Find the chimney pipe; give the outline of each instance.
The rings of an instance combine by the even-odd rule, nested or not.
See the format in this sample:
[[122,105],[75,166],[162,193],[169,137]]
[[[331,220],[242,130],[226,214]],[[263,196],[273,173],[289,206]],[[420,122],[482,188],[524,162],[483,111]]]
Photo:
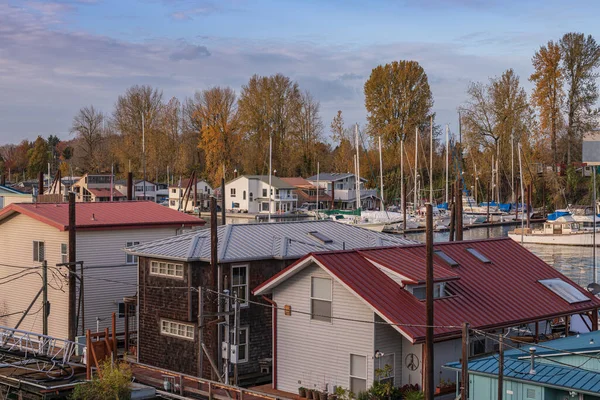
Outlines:
[[42,171],[40,171],[38,175],[38,195],[43,195],[44,193],[44,176]]
[[130,201],[133,199],[133,176],[132,172],[128,172],[127,181],[127,200]]
[[536,349],[535,347],[530,347],[529,350],[531,357],[530,365],[530,369],[529,374],[534,375],[536,374],[534,362],[535,355]]
[[236,168],[235,170],[234,168],[234,179],[237,178],[237,173],[238,173]]
[[0,185],[5,186],[6,184],[6,178],[4,174],[3,173],[0,177]]

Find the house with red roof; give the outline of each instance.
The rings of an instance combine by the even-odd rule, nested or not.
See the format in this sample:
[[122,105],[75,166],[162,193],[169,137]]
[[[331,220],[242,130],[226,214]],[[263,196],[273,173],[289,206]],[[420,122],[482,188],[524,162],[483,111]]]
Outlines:
[[[82,334],[84,328],[95,330],[110,326],[112,312],[119,312],[118,326],[119,332],[123,330],[124,297],[137,295],[137,257],[124,252],[123,248],[173,236],[203,225],[205,221],[170,209],[152,202],[76,202],[76,260],[83,262],[83,270],[78,267],[78,277],[83,273],[84,293],[79,312],[80,317],[78,334]],[[0,210],[0,325],[14,327],[23,315],[23,311],[36,299],[30,311],[20,325],[20,329],[37,332],[42,332],[42,319],[40,313],[42,297],[35,298],[42,285],[40,265],[45,261],[48,265],[49,335],[65,339],[68,335],[68,316],[79,311],[68,309],[68,268],[56,265],[68,262],[69,246],[69,230],[68,203],[14,203]],[[80,284],[77,290],[79,300]]]
[[[335,386],[346,388],[357,393],[371,386],[375,379],[389,379],[397,386],[414,383],[422,387],[426,314],[425,294],[426,248],[422,244],[385,248],[315,253],[309,254],[257,287],[253,292],[255,296],[270,294],[277,307],[273,312],[273,365],[273,387],[292,393],[300,386],[332,391]],[[464,321],[477,330],[502,334],[513,339],[524,332],[534,333],[535,339],[553,334],[551,320],[561,318],[568,322],[575,315],[589,325],[589,330],[597,330],[599,300],[511,239],[502,239],[440,243],[434,245],[434,378],[455,381],[455,375],[441,366],[461,357],[461,331]],[[469,349],[471,356],[495,351],[497,343],[484,336],[471,335]],[[377,377],[377,370],[384,370],[387,375]]]
[[114,176],[105,174],[86,174],[72,185],[72,189],[76,194],[76,202],[97,202],[120,201],[126,200],[127,196],[126,192],[123,193],[115,188]]

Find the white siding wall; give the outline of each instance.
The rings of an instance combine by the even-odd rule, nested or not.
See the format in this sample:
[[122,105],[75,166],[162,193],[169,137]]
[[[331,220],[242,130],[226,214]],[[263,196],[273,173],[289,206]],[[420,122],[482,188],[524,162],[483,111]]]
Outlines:
[[[256,199],[257,195],[255,188],[255,184],[256,180],[250,180],[245,177],[241,177],[225,185],[225,210],[233,209],[232,204],[237,202],[240,206],[235,209],[246,210],[250,213],[254,213],[258,212],[257,201],[249,202],[249,193],[253,192],[253,198]],[[236,192],[235,197],[230,196],[232,187]],[[246,199],[244,200],[243,192],[246,192]]]
[[[61,262],[60,248],[62,243],[68,243],[68,233],[59,230],[29,217],[18,214],[0,224],[0,265],[0,278],[22,271],[23,269],[5,266],[31,267],[42,265],[33,261],[33,241],[43,241],[45,245],[45,257],[49,266],[53,266]],[[29,305],[42,286],[41,269],[30,270],[35,273],[0,285],[0,315],[16,312],[24,311]],[[48,299],[51,305],[51,311],[49,317],[49,335],[65,339],[68,335],[67,327],[68,293],[67,283],[60,275],[49,273],[48,278],[50,286],[48,290]],[[19,328],[24,330],[42,332],[42,317],[40,312],[42,304],[42,296],[40,296]],[[0,325],[14,328],[21,315],[21,314],[0,318]],[[62,269],[63,275],[66,270]]]
[[[182,212],[186,201],[182,198],[185,192],[185,185],[180,189],[177,187],[170,186],[167,191],[169,199],[169,208],[176,210],[180,209],[179,208],[179,201],[181,197],[182,202],[181,207]],[[198,196],[197,201],[200,202],[200,195],[201,193],[205,201],[207,200],[209,195],[213,193],[212,187],[205,181],[198,181],[197,186],[197,192]],[[186,212],[194,212],[193,197],[193,186],[192,188],[191,196],[188,202]],[[161,194],[160,190],[154,194]]]
[[[393,354],[394,356],[394,382],[395,386],[402,386],[402,367],[403,363],[402,350],[402,342],[403,338],[401,334],[390,325],[382,324],[375,324],[375,350],[384,353],[384,357]],[[381,363],[376,359],[374,363],[374,369],[383,368],[385,365]],[[378,322],[385,322],[378,316],[374,319]]]
[[[122,301],[124,296],[134,296],[137,291],[137,264],[126,264],[126,253],[122,250],[128,242],[138,242],[143,243],[173,236],[178,232],[175,228],[160,228],[156,229],[143,229],[84,231],[78,232],[77,245],[78,260],[84,260],[85,327],[96,331],[96,318],[100,318],[99,326],[101,330],[111,326],[111,316],[113,312],[118,312],[118,303]],[[123,319],[117,319],[117,328],[120,332],[123,328]],[[123,283],[108,282],[100,279],[107,279]]]
[[[274,292],[274,299],[280,308],[286,305],[292,305],[292,316],[284,316],[283,312],[278,312],[277,341],[277,389],[295,393],[300,386],[323,389],[328,383],[330,392],[334,386],[349,388],[349,375],[350,353],[367,356],[367,387],[371,385],[373,378],[374,324],[352,322],[334,319],[332,323],[311,320],[309,315],[294,313],[293,310],[309,312],[310,308],[310,276],[330,277],[329,275],[315,265],[305,269],[276,288]],[[334,281],[332,295],[332,310],[334,317],[341,317],[373,321],[374,315],[370,309],[340,284]]]
[[32,203],[34,198],[30,195],[16,195],[4,194],[0,200],[0,208],[5,207],[6,207],[11,204],[16,203]]

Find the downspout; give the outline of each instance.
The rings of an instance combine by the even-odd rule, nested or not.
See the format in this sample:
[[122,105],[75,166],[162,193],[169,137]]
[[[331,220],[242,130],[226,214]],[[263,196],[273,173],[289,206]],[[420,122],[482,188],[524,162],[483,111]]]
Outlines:
[[273,357],[272,364],[273,369],[272,376],[272,388],[277,390],[277,311],[278,307],[276,302],[263,295],[262,298],[273,306],[272,311],[272,341],[273,339],[272,346],[272,359]]

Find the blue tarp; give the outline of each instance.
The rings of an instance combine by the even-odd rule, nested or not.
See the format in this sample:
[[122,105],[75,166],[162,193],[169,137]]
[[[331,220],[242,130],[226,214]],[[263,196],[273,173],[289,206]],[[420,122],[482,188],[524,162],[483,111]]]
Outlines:
[[566,216],[571,214],[570,212],[566,211],[556,211],[548,215],[547,218],[548,221],[553,221],[563,216]]

